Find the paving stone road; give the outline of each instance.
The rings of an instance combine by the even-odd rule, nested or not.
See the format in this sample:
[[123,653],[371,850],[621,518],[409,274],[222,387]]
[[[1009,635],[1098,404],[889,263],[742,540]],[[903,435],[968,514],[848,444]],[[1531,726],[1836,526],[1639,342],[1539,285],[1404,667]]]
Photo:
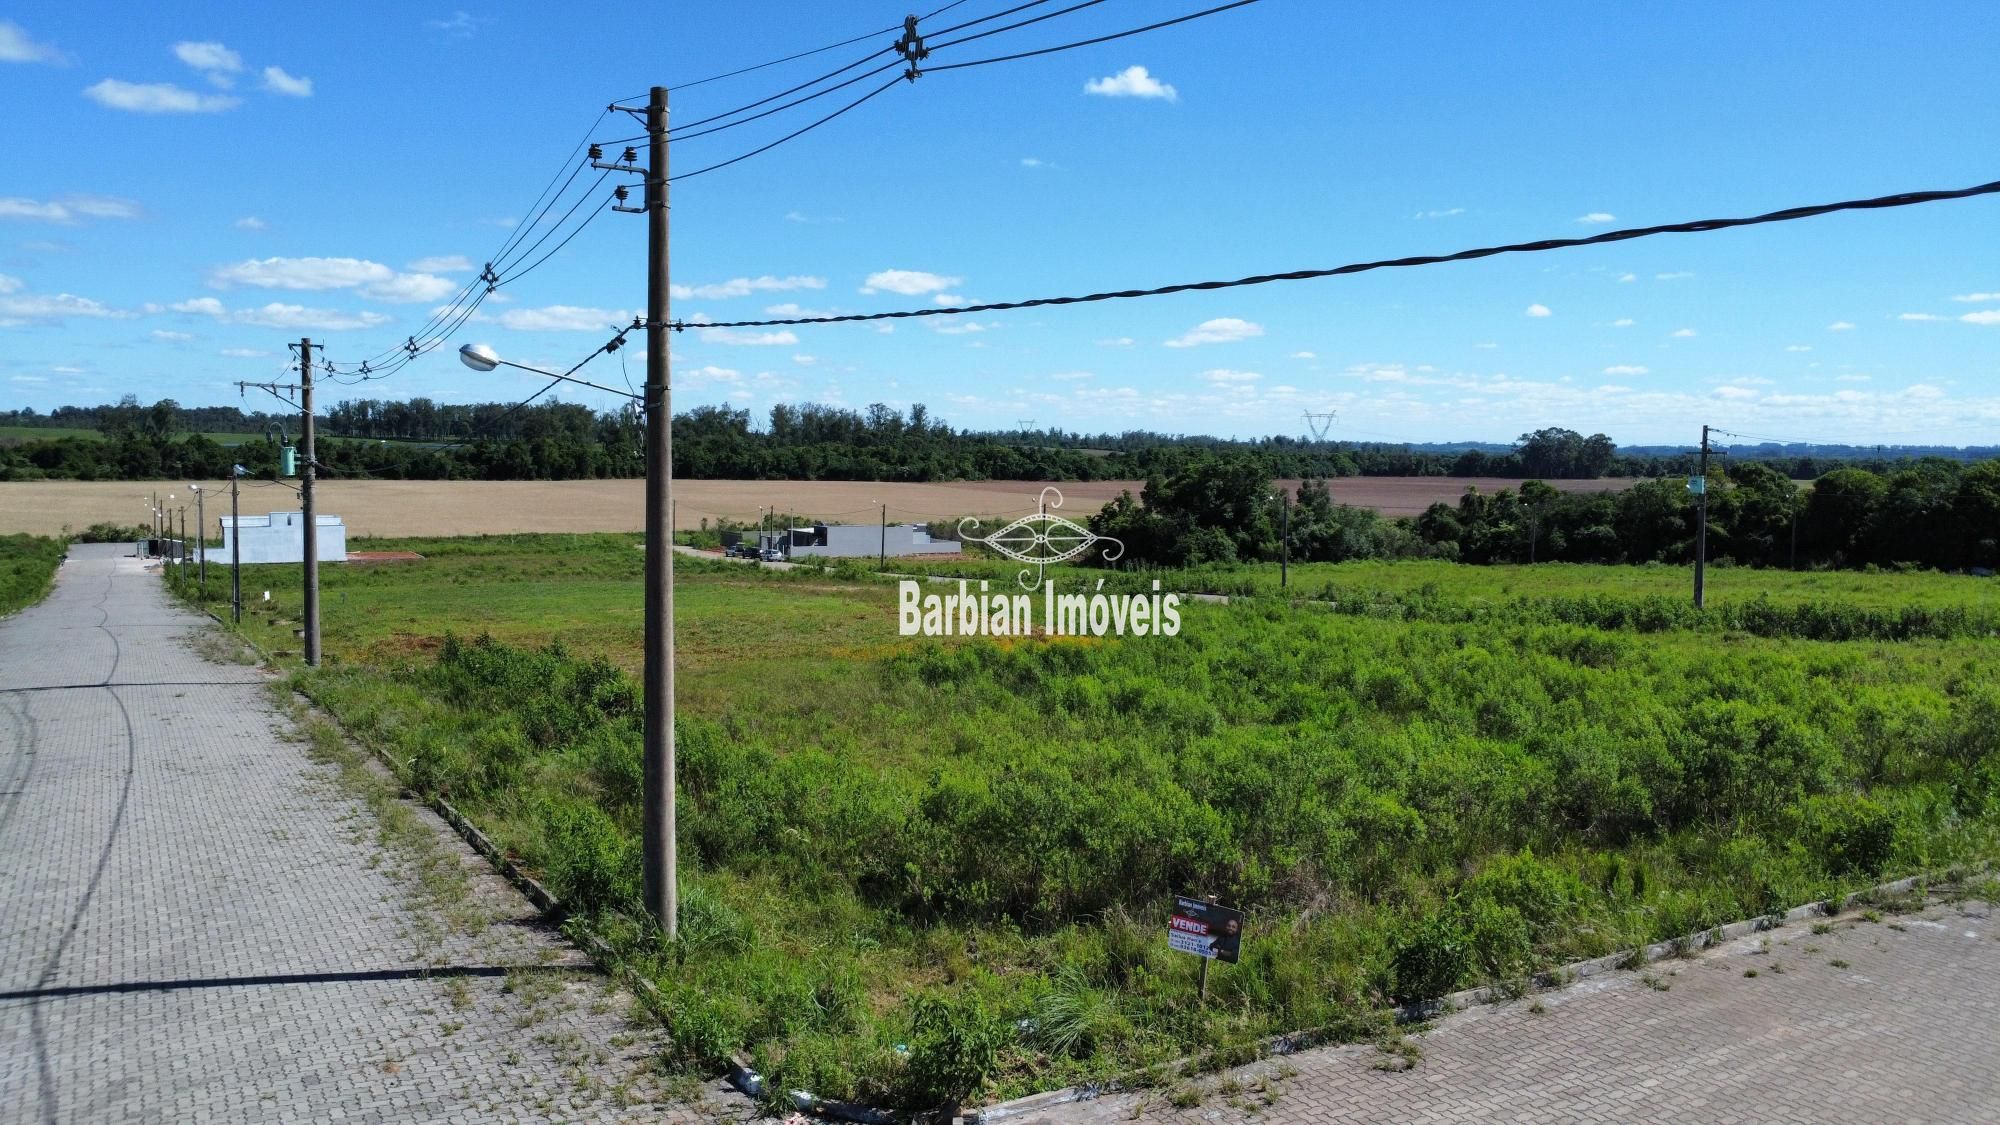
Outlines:
[[1720,946],[1695,958],[1610,975],[1502,1005],[1477,1007],[1447,1017],[1418,1039],[1422,1059],[1405,1072],[1377,1068],[1391,1057],[1371,1045],[1323,1049],[1249,1067],[1204,1082],[1201,1104],[1175,1108],[1161,1093],[1127,1093],[1005,1116],[1006,1125],[1105,1125],[1132,1121],[1189,1123],[1504,1122],[1678,1122],[2000,1122],[2000,930],[1989,903],[1967,901],[1869,921],[1849,915],[1824,934],[1798,923]]
[[209,623],[174,604],[129,547],[77,545],[48,600],[0,623],[0,1123],[164,1121],[322,1121],[709,1120],[743,1113],[744,1101],[719,1094],[672,1110],[653,1105],[654,1030],[626,1018],[628,1003],[433,816],[421,814],[466,885],[448,919],[427,912],[395,850],[383,848],[370,810],[305,751],[256,668],[207,660],[190,645]]

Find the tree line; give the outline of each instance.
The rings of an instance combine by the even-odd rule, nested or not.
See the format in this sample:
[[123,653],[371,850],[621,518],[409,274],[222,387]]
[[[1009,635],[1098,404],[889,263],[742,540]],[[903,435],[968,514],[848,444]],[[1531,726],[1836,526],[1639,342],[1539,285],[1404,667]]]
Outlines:
[[[1243,561],[1339,561],[1380,558],[1435,558],[1476,563],[1572,562],[1599,563],[1687,562],[1693,558],[1699,520],[1696,498],[1682,478],[1647,480],[1621,491],[1563,492],[1537,479],[1487,493],[1471,487],[1455,504],[1437,503],[1415,518],[1386,518],[1370,509],[1336,504],[1325,479],[1305,479],[1292,494],[1274,492],[1270,477],[1241,461],[1211,457],[1149,482],[1137,497],[1124,492],[1090,520],[1091,530],[1126,544],[1118,565],[1177,567]],[[1755,566],[1921,566],[1951,569],[2000,566],[2000,458],[1968,464],[1945,458],[1925,458],[1884,474],[1861,468],[1836,468],[1805,488],[1761,462],[1714,467],[1707,478],[1707,557]]]

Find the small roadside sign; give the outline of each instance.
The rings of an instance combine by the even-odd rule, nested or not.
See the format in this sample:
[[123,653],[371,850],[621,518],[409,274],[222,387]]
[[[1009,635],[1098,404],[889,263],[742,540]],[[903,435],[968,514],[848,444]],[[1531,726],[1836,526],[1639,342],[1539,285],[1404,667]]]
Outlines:
[[1242,912],[1200,898],[1176,896],[1169,922],[1169,949],[1230,963],[1238,962],[1244,917]]
[[1687,488],[1690,493],[1701,496],[1706,490],[1706,479],[1702,476],[1690,476],[1687,480]]

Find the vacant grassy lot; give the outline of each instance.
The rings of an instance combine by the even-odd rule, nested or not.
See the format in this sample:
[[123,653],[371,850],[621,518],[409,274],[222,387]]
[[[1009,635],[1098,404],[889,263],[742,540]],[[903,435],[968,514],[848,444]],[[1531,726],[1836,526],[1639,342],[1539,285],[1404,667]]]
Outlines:
[[[643,480],[537,482],[338,480],[321,484],[321,510],[343,516],[352,536],[472,535],[547,532],[625,532],[642,530]],[[1013,517],[1035,511],[1042,483],[1005,481],[922,484],[824,481],[678,481],[677,528],[693,529],[720,519],[756,522],[762,506],[839,523],[875,523],[885,502],[891,522],[943,520],[969,515]],[[154,487],[144,482],[47,482],[0,483],[0,533],[58,534],[62,527],[131,521],[136,497]],[[1333,482],[1338,502],[1376,507],[1390,515],[1415,514],[1437,499],[1453,502],[1472,484],[1487,492],[1521,483],[1489,479],[1427,477],[1419,478],[1350,478]],[[1060,482],[1066,501],[1063,513],[1083,519],[1128,488],[1136,493],[1144,484],[1137,481]],[[295,493],[267,482],[245,482],[242,509],[250,513],[296,508]],[[1620,489],[1633,483],[1627,480],[1555,482],[1564,489]],[[227,481],[200,484],[227,492]]]
[[[447,794],[603,928],[664,991],[676,1039],[669,1065],[699,1068],[744,1049],[784,1088],[914,1107],[1057,1085],[1309,1027],[1358,1038],[1382,1031],[1384,1006],[1805,902],[1891,876],[1994,855],[2000,848],[2000,642],[1983,636],[1828,644],[1668,619],[1649,632],[1539,620],[1540,574],[1467,567],[1479,582],[1520,581],[1528,594],[1475,621],[1339,612],[1271,597],[1184,609],[1182,635],[1113,641],[925,642],[896,637],[890,587],[880,580],[689,561],[678,583],[682,940],[669,946],[629,919],[638,911],[638,693],[627,676],[639,643],[637,540],[605,535],[372,543],[426,553],[417,564],[322,568],[328,664],[299,685],[400,761],[412,786]],[[1215,967],[1206,1004],[1195,997],[1193,959],[1165,949],[1165,905],[1174,892],[1211,893],[1250,912],[1242,963]],[[297,568],[253,568],[246,631],[266,644],[291,645]],[[1883,608],[1980,589],[1927,576],[1859,575],[1856,596]],[[1453,574],[1369,571],[1376,587],[1420,590]]]
[[[61,427],[0,426],[0,445],[13,445],[33,441],[69,438],[98,439],[101,435],[97,430],[89,428]],[[221,432],[207,432],[205,437],[222,444],[233,444],[262,439],[263,434]]]
[[53,576],[67,549],[67,544],[60,540],[18,534],[0,536],[0,616],[12,613],[39,600],[48,591]]

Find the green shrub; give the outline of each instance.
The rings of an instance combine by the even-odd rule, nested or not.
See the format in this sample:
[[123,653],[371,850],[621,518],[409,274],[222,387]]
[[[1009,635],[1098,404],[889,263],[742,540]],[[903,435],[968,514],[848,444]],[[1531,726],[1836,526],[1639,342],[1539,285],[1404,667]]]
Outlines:
[[910,1054],[901,1089],[901,1104],[914,1111],[959,1106],[980,1089],[995,1067],[1001,1046],[1011,1037],[1012,1028],[989,1012],[977,993],[969,992],[953,996],[931,994],[919,997],[912,1004]]
[[1470,940],[1459,918],[1451,912],[1440,912],[1424,919],[1412,927],[1396,948],[1391,960],[1390,973],[1394,999],[1405,1004],[1438,999],[1458,989],[1473,967],[1473,953]]

